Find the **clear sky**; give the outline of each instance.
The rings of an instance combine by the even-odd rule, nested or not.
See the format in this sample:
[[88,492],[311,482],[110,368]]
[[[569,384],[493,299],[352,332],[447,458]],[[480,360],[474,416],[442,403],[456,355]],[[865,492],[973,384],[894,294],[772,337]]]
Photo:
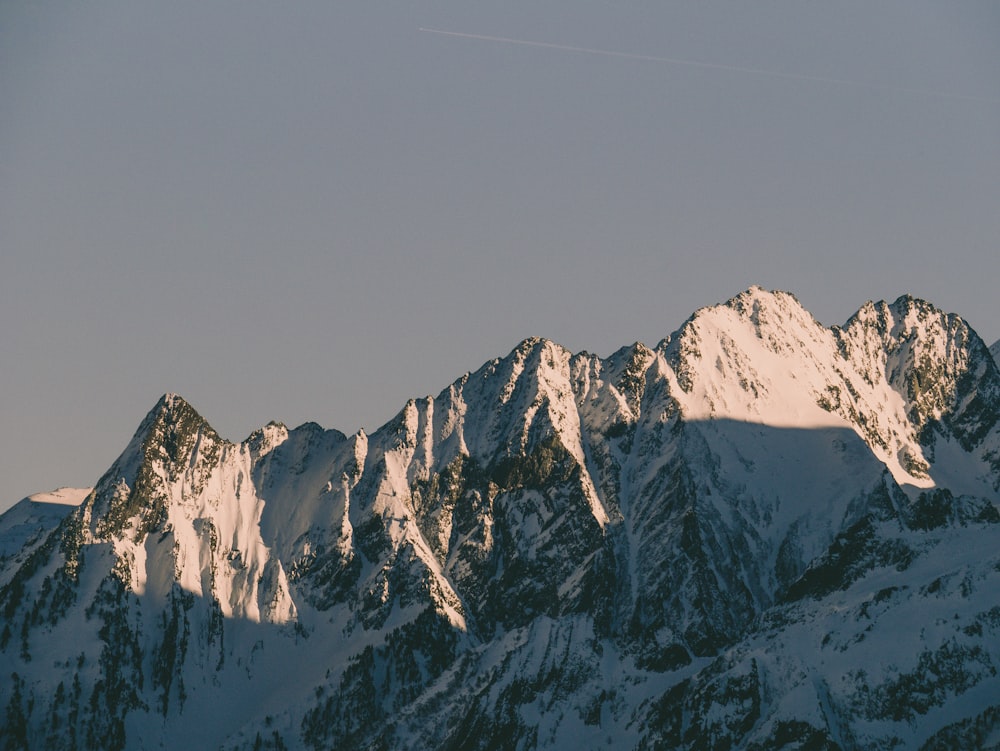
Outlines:
[[[791,291],[825,324],[841,323],[868,299],[890,299],[908,291],[967,318],[988,343],[1000,338],[1000,2],[897,0],[722,2],[442,2],[104,1],[4,0],[0,16],[0,510],[28,493],[96,482],[162,392],[186,397],[224,436],[237,441],[272,418],[293,426],[308,420],[348,432],[379,427],[411,397],[433,393],[532,334],[603,355],[638,340],[655,345],[698,307],[719,302],[754,284]],[[707,64],[713,67],[428,33],[421,27]]]

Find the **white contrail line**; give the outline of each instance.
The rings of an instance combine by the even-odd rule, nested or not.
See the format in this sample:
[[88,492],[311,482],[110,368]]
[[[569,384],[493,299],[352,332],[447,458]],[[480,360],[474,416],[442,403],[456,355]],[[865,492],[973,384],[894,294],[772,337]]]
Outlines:
[[684,66],[743,73],[777,78],[851,86],[930,96],[950,98],[989,103],[1000,103],[1000,99],[929,89],[913,88],[847,79],[792,73],[715,63],[608,50],[471,33],[444,30],[421,27],[417,31],[428,33],[461,38],[549,49],[595,55],[599,55]]

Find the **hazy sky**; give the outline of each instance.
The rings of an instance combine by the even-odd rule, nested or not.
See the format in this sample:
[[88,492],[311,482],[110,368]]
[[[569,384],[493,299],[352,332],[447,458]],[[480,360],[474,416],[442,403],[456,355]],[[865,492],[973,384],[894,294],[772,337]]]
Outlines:
[[[372,430],[394,415],[409,397],[433,393],[531,334],[604,355],[637,339],[655,345],[698,307],[723,301],[754,283],[791,291],[825,324],[841,323],[865,301],[911,293],[964,316],[989,343],[1000,337],[1000,3],[905,0],[712,2],[212,2],[3,0],[0,11],[0,510],[30,492],[97,482],[163,391],[185,396],[224,436],[238,441],[268,420]],[[421,27],[713,64],[702,67],[427,33]]]

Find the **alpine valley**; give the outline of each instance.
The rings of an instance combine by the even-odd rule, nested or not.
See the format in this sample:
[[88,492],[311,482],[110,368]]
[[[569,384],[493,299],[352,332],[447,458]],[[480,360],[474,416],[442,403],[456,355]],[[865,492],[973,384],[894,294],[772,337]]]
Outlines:
[[409,401],[392,421],[370,435],[271,423],[237,444],[223,439],[178,395],[163,396],[95,488],[28,497],[0,517],[0,744],[3,749],[667,749],[1000,749],[1000,373],[990,349],[962,319],[911,297],[865,305],[841,327],[824,328],[790,294],[753,288],[723,304],[701,309],[653,349],[637,343],[603,358],[532,338],[430,397]]

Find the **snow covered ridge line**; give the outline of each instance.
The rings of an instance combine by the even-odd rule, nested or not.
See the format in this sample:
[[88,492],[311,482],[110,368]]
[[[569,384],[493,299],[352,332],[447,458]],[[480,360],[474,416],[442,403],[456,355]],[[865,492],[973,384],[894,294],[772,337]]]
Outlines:
[[373,435],[271,423],[237,444],[224,439],[181,397],[161,397],[118,459],[76,507],[24,500],[0,519],[0,672],[0,736],[30,748],[559,748],[604,745],[626,748],[787,748],[974,747],[1000,728],[1000,374],[988,348],[963,320],[910,297],[865,305],[841,327],[824,328],[791,295],[754,288],[721,305],[701,309],[654,348],[637,343],[603,359],[535,338],[455,381],[436,396],[414,399]]
[[78,488],[62,487],[50,492],[37,493],[27,497],[28,502],[36,503],[59,504],[69,506],[79,506],[86,498],[92,490],[92,488]]

